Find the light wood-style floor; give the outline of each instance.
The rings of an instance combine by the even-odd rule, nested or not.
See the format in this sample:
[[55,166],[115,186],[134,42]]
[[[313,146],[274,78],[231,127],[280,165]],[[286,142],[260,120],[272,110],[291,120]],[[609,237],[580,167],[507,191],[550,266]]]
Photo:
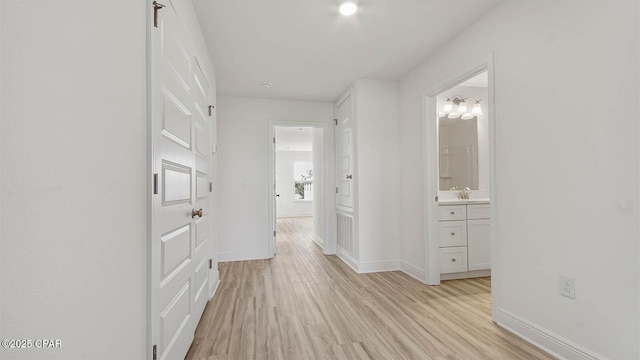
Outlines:
[[278,254],[271,260],[220,263],[221,284],[214,298],[207,306],[196,332],[196,337],[186,359],[234,359],[284,359],[301,360],[324,359],[430,359],[436,360],[475,359],[554,359],[552,357],[495,325],[490,318],[490,278],[446,281],[439,286],[427,286],[401,272],[357,274],[335,256],[325,256],[310,238],[311,218],[281,218],[278,223]]

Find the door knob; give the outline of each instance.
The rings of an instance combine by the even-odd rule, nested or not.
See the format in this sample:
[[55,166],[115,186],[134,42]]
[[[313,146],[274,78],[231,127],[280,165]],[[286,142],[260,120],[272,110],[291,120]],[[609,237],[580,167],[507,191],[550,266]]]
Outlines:
[[202,208],[198,210],[192,209],[192,218],[193,218],[197,217],[195,216],[202,217],[203,213],[203,209]]
[[352,179],[352,175],[350,174],[346,176],[346,179]]

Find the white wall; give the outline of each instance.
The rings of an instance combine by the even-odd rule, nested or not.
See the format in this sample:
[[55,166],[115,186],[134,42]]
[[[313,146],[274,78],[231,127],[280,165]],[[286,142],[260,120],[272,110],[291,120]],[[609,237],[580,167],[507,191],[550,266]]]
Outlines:
[[2,188],[1,307],[0,325],[3,338],[26,339],[61,339],[63,348],[52,350],[0,350],[2,358],[88,359],[141,358],[146,357],[146,252],[147,146],[145,50],[146,42],[146,3],[120,0],[106,6],[97,2],[75,1],[53,2],[4,0],[2,4],[3,83],[1,125]]
[[219,257],[220,261],[229,261],[268,258],[268,242],[271,225],[268,213],[269,179],[269,153],[270,149],[269,128],[269,120],[333,124],[333,108],[332,103],[260,99],[219,96],[218,101],[219,175],[219,207],[225,210],[220,214]]
[[[2,92],[0,97],[1,217],[0,271],[2,278],[0,289],[0,331],[2,339],[61,339],[62,347],[58,349],[0,350],[0,357],[8,359],[147,359],[147,195],[150,191],[147,154],[146,41],[148,2],[117,0],[108,4],[78,0],[48,2],[2,0],[2,66]],[[198,28],[190,1],[175,1],[177,9],[190,9],[190,15],[183,11],[191,29]],[[201,40],[195,39],[203,58],[207,59]],[[211,64],[204,64],[213,74]]]
[[[453,40],[437,54],[406,75],[401,82],[402,240],[403,262],[424,269],[423,205],[423,176],[422,101],[424,92],[457,75],[495,52],[496,189],[491,191],[497,213],[495,232],[500,273],[494,275],[497,320],[512,327],[566,357],[578,358],[573,350],[582,349],[598,358],[635,359],[639,358],[638,209],[639,156],[638,136],[638,3],[621,1],[590,2],[563,1],[559,2],[505,2]],[[558,295],[558,277],[561,273],[576,278],[576,300],[571,300]],[[538,337],[525,323],[552,337]],[[623,103],[627,116],[617,116]],[[556,346],[551,339],[568,346]]]
[[382,263],[387,262],[387,267],[397,269],[400,262],[399,216],[400,190],[398,186],[400,169],[398,160],[399,156],[399,132],[398,83],[393,81],[359,80],[354,84],[356,111],[356,139],[357,173],[354,177],[356,183],[359,251],[357,260],[366,268],[368,263],[376,263],[375,267],[384,268]]
[[[284,217],[307,216],[313,216],[313,205],[315,201],[298,201],[294,199],[294,162],[299,161],[313,161],[313,153],[309,151],[277,151],[276,160],[277,175],[276,179],[277,193],[280,195],[277,200],[277,217]],[[317,184],[315,184],[315,168],[314,171],[314,189]]]

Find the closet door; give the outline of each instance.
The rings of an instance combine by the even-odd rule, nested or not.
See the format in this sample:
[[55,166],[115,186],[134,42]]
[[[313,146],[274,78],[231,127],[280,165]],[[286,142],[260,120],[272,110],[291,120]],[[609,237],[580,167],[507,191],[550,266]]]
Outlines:
[[195,56],[195,50],[170,0],[165,0],[163,8],[157,10],[157,25],[151,29],[151,98],[152,120],[151,126],[153,183],[150,258],[150,312],[152,351],[157,359],[179,359],[184,358],[194,338],[194,332],[208,298],[208,262],[211,252],[211,245],[209,225],[210,210],[209,179],[210,134],[207,101],[209,86]]
[[336,181],[337,188],[336,201],[337,206],[340,207],[352,209],[354,202],[354,183],[353,179],[354,169],[354,147],[353,140],[354,138],[352,113],[353,115],[351,96],[348,96],[337,108],[337,118],[336,141],[337,144]]

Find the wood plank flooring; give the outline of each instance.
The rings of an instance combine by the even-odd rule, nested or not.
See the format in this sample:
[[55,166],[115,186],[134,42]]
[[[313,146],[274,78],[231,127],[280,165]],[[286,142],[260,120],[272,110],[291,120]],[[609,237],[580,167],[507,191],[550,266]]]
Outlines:
[[220,263],[221,284],[214,298],[207,306],[196,332],[194,341],[186,360],[251,359],[430,359],[434,360],[483,359],[554,359],[547,354],[495,325],[490,319],[490,278],[445,281],[439,286],[427,286],[401,272],[357,274],[335,256],[325,256],[311,238],[311,218],[281,218],[278,223],[278,252],[275,259]]

